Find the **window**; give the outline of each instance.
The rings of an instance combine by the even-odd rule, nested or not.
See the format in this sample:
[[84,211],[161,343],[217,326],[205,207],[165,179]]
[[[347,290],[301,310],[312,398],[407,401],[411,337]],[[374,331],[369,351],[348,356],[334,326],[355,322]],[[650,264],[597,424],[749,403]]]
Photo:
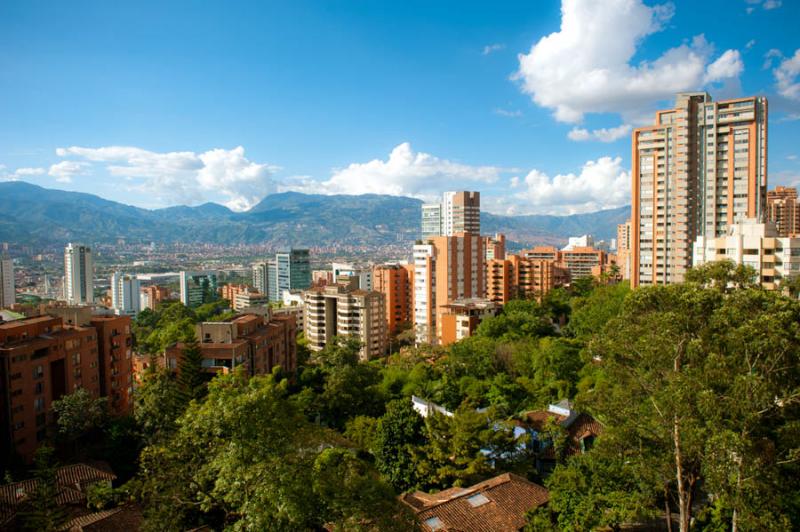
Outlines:
[[445,527],[443,522],[439,518],[435,516],[425,520],[425,525],[429,527],[431,530],[435,531],[440,530],[444,530]]
[[43,370],[43,366],[39,365],[34,368],[33,373],[33,377],[35,378],[39,378],[43,377],[44,372]]
[[489,502],[489,500],[483,493],[478,493],[478,494],[468,497],[467,500],[472,507],[478,507],[483,505]]
[[41,412],[44,408],[44,398],[39,397],[41,398],[36,398],[34,402],[34,408],[36,412]]

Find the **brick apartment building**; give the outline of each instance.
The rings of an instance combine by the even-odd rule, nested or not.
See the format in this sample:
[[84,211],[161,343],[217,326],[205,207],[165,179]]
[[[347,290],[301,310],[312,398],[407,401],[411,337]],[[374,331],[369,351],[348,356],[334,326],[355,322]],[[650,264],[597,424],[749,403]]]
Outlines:
[[130,317],[122,316],[98,321],[96,327],[89,323],[83,324],[65,325],[61,316],[42,315],[0,324],[0,451],[4,460],[16,454],[29,462],[40,443],[46,439],[54,421],[51,409],[52,402],[83,387],[95,398],[110,394],[109,403],[112,414],[126,414],[130,407],[130,390],[131,360],[129,356]]
[[490,260],[487,265],[487,299],[502,305],[515,298],[529,299],[533,298],[540,299],[554,288],[568,284],[570,280],[569,270],[563,264],[551,259],[530,259],[516,255],[509,255],[505,260]]
[[132,408],[132,391],[133,381],[131,319],[127,316],[92,316],[90,323],[97,333],[97,343],[99,358],[98,365],[99,371],[100,395],[108,398],[108,403],[112,412],[123,413],[129,413]]
[[793,237],[800,234],[800,205],[797,200],[797,189],[793,187],[778,186],[774,189],[767,192],[767,218],[775,223],[777,231],[778,237]]
[[413,264],[389,264],[376,266],[373,271],[373,287],[375,291],[383,293],[386,301],[386,316],[389,334],[396,334],[403,324],[409,324],[413,321],[414,269]]
[[[290,314],[273,315],[267,314],[241,314],[226,322],[206,322],[197,324],[196,329],[203,360],[203,367],[210,373],[227,373],[239,366],[245,366],[248,375],[263,375],[271,372],[274,367],[281,366],[285,371],[292,372],[297,369],[296,325],[294,316]],[[178,368],[185,346],[180,342],[168,348],[164,354],[166,366],[173,370]]]

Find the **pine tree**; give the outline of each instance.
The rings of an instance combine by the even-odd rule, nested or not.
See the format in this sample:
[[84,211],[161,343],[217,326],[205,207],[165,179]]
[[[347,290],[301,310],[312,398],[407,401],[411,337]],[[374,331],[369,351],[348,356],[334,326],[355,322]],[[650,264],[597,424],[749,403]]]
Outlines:
[[198,340],[193,333],[184,341],[181,360],[178,366],[178,376],[177,380],[181,402],[187,404],[193,399],[198,400],[205,396],[206,390],[205,386],[206,382],[205,373],[202,366],[202,362],[203,358]]
[[20,513],[21,522],[24,529],[49,532],[63,530],[68,518],[65,508],[56,503],[59,490],[57,482],[57,465],[53,457],[53,449],[43,445],[37,450],[34,461],[34,478],[37,482],[34,491],[30,493],[26,510]]

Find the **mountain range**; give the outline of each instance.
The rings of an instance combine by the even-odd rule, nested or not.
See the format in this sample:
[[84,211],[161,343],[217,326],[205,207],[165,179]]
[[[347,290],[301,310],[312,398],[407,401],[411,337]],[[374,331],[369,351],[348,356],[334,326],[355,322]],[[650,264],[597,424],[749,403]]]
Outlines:
[[[91,194],[48,189],[20,181],[0,182],[0,241],[45,245],[76,241],[91,243],[107,243],[123,238],[128,242],[198,242],[240,244],[265,244],[275,246],[331,246],[335,245],[376,246],[405,242],[419,238],[421,201],[414,198],[370,194],[362,195],[314,195],[291,192],[270,195],[246,212],[235,212],[219,204],[209,203],[193,207],[179,206],[150,210],[107,200]],[[481,213],[482,233],[503,232],[511,242],[523,245],[548,243],[560,244],[569,236],[591,233],[598,239],[615,238],[617,224],[624,222],[630,212],[629,206],[591,213],[565,216],[532,215],[520,216],[505,216]]]

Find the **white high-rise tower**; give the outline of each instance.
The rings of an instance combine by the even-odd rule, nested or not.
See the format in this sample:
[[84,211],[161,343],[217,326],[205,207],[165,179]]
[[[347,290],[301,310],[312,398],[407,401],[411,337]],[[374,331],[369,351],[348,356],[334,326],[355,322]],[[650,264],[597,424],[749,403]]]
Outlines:
[[64,296],[68,303],[73,304],[90,304],[94,302],[93,291],[93,279],[94,273],[92,252],[90,247],[79,244],[69,243],[65,249],[64,259],[65,263]]

